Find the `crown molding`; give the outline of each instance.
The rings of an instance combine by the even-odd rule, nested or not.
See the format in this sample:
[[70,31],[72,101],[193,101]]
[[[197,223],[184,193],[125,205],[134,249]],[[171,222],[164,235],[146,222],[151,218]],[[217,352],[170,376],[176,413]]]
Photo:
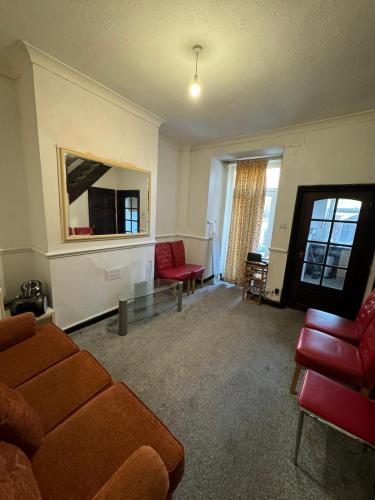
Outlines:
[[23,72],[28,64],[42,68],[59,77],[64,79],[97,96],[158,127],[166,120],[145,109],[118,93],[84,74],[24,40],[19,40],[10,46],[5,48],[0,51],[0,72],[13,79],[18,78]]
[[[297,124],[285,127],[247,134],[205,143],[193,145],[190,148],[192,152],[208,149],[220,149],[224,147],[233,146],[255,142],[264,139],[272,138],[273,141],[278,138],[290,135],[302,134],[307,132],[311,132],[339,126],[349,126],[354,124],[375,121],[375,109],[365,111],[316,121]],[[297,144],[284,145],[284,147],[292,147],[297,146]]]

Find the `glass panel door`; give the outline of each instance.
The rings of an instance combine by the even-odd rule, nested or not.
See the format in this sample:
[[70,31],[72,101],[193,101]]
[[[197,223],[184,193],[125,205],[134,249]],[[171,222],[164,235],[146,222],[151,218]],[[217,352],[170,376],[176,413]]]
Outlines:
[[326,198],[314,201],[311,220],[306,244],[300,281],[317,286],[343,290],[352,248],[362,203],[358,200],[343,198]]

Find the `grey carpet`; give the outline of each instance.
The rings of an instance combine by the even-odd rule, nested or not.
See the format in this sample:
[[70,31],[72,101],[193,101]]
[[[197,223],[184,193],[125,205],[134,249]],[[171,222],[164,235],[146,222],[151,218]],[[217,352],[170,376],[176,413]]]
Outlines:
[[360,444],[316,421],[306,419],[301,445],[300,462],[302,470],[293,465],[292,460],[298,415],[297,399],[288,393],[293,367],[294,345],[304,317],[301,312],[242,301],[240,290],[221,283],[197,291],[193,296],[185,297],[181,314],[172,309],[153,319],[130,325],[127,337],[116,336],[116,316],[72,334],[72,338],[84,349],[90,351],[107,369],[115,379],[123,381],[160,417],[184,445],[186,453],[186,472],[174,496],[175,500],[284,499],[366,499],[372,479],[375,464],[373,453],[365,452]]

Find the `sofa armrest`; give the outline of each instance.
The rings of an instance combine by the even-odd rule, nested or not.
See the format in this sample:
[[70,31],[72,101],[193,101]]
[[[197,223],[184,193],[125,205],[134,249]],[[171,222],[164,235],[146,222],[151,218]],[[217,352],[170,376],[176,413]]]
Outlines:
[[168,474],[164,464],[157,452],[152,448],[148,446],[142,446],[135,451],[112,476],[93,498],[93,500],[163,500],[167,497],[169,486]]
[[0,321],[0,352],[36,334],[37,331],[36,326],[36,319],[33,313],[30,312],[4,319]]

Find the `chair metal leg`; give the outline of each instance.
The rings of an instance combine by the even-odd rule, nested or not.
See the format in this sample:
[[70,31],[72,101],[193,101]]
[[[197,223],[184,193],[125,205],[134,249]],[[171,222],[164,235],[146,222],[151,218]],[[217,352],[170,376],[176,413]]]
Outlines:
[[299,419],[297,432],[295,448],[294,461],[293,459],[294,465],[298,466],[298,457],[302,432],[304,419],[304,412],[300,410]]
[[302,366],[296,363],[296,365],[292,380],[290,388],[290,394],[296,394],[296,387],[298,380],[302,367]]
[[203,274],[201,277],[201,282],[200,280],[201,286],[202,289],[203,287]]
[[191,290],[194,295],[195,289],[195,278],[192,278],[191,281]]
[[187,286],[187,295],[190,295],[190,279],[189,279],[185,282],[187,283],[186,288]]

